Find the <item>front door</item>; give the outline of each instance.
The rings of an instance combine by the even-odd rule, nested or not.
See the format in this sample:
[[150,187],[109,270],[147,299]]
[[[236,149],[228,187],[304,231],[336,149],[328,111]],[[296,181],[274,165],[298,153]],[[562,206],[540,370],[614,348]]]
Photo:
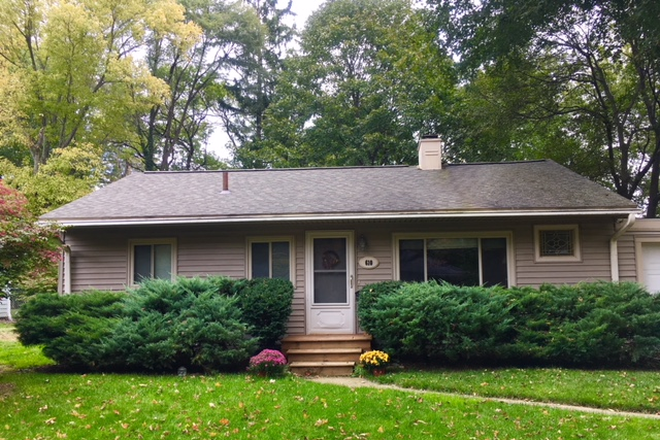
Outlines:
[[307,308],[307,334],[355,334],[355,303],[354,286],[353,237],[352,232],[308,232],[306,239]]

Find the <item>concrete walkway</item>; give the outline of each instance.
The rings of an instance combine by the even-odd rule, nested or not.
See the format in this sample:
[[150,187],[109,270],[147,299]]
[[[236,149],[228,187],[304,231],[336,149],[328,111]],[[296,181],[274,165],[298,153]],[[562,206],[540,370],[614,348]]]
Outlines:
[[410,393],[431,394],[472,399],[518,405],[523,405],[553,408],[565,410],[621,417],[630,417],[652,419],[660,420],[660,413],[654,414],[635,412],[612,410],[598,408],[534,401],[515,399],[486,397],[425,390],[420,390],[393,385],[389,385],[373,382],[364,378],[352,377],[311,377],[307,379],[319,383],[346,386],[352,388],[365,388],[386,389],[406,392]]

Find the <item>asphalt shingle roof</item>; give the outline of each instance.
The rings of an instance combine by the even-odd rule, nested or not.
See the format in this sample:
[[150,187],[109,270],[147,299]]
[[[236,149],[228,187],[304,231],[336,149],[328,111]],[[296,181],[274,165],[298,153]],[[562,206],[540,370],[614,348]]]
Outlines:
[[534,161],[482,164],[448,165],[441,170],[422,170],[412,166],[254,170],[229,170],[229,193],[222,193],[223,172],[169,172],[135,173],[45,215],[41,219],[75,223],[86,221],[134,221],[186,219],[272,218],[282,216],[297,217],[395,214],[495,212],[562,211],[613,211],[630,212],[637,209],[634,203],[590,181],[551,161]]

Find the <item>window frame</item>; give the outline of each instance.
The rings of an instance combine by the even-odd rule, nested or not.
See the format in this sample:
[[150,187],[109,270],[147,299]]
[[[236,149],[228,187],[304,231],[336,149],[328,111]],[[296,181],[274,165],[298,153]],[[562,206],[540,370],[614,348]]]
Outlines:
[[295,286],[296,285],[295,280],[295,241],[293,236],[251,236],[246,238],[246,279],[252,279],[252,243],[269,243],[269,271],[270,275],[268,279],[272,279],[272,243],[279,242],[287,242],[289,245],[289,276],[291,283]]
[[130,239],[128,245],[128,252],[129,256],[128,261],[128,286],[136,286],[134,269],[135,251],[135,246],[146,245],[171,245],[171,269],[170,273],[171,275],[170,280],[174,280],[177,275],[178,260],[177,257],[178,254],[177,249],[177,241],[173,238],[163,238],[157,239]]
[[[507,288],[511,287],[515,285],[515,263],[513,243],[513,233],[510,231],[494,231],[490,232],[454,232],[448,233],[444,232],[440,233],[429,232],[417,233],[395,233],[392,235],[393,245],[393,254],[394,280],[400,280],[400,263],[399,259],[400,253],[400,240],[423,240],[461,238],[469,239],[474,238],[479,239],[478,245],[479,253],[478,269],[480,285],[483,285],[483,278],[481,244],[480,238],[502,238],[506,240],[507,266]],[[428,282],[428,269],[425,263],[424,272],[424,277]],[[426,241],[423,248],[426,250]]]
[[[557,224],[553,225],[546,224],[542,225],[534,225],[534,252],[535,262],[541,263],[582,262],[580,233],[579,232],[579,224]],[[573,255],[541,255],[541,233],[545,231],[572,231],[573,247]]]

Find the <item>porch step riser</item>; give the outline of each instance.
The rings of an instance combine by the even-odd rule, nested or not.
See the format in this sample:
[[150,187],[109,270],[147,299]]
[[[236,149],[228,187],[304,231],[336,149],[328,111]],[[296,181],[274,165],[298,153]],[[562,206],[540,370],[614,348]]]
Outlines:
[[299,354],[287,354],[287,358],[289,363],[296,362],[337,362],[348,361],[358,363],[360,354],[338,354],[334,353],[322,354],[307,354],[301,353]]
[[308,341],[288,342],[285,340],[282,344],[282,350],[299,349],[334,349],[355,348],[359,348],[362,352],[371,350],[371,341],[365,341]]
[[344,376],[352,376],[354,369],[353,367],[291,367],[290,370],[293,374],[300,376],[323,376],[327,377]]

